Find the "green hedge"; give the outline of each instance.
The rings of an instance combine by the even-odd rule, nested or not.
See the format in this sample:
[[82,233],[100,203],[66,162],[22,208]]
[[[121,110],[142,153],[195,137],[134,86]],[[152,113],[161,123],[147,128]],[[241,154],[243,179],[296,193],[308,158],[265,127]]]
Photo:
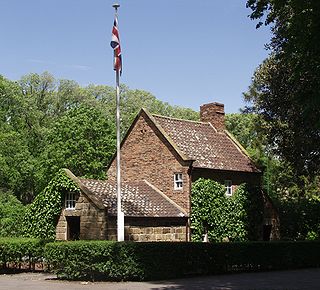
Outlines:
[[21,266],[25,267],[27,265],[30,270],[34,270],[35,263],[42,261],[44,254],[44,249],[45,241],[39,239],[23,238],[0,238],[0,263],[2,269],[13,268],[21,268]]
[[251,271],[274,270],[314,267],[320,267],[320,242],[259,242],[237,243],[174,243],[170,242],[152,243],[143,243],[99,241],[76,241],[74,242],[57,242],[47,244],[45,248],[45,258],[56,271],[59,278],[71,279],[110,280],[116,281],[125,280],[156,280],[198,275],[208,275],[241,271]]

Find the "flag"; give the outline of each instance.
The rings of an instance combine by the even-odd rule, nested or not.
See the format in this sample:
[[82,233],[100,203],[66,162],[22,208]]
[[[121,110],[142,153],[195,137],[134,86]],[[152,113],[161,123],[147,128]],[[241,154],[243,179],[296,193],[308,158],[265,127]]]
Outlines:
[[114,24],[113,23],[112,33],[112,37],[111,42],[110,44],[114,51],[114,69],[115,71],[119,71],[121,76],[122,70],[122,62],[121,51],[119,33],[118,26],[118,22],[117,15],[115,15]]

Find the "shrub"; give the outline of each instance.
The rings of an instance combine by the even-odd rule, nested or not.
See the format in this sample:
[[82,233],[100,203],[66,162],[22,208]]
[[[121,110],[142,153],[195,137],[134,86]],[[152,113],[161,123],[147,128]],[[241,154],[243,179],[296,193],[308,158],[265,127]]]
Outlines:
[[7,268],[9,264],[13,264],[15,266],[21,266],[22,263],[28,263],[30,269],[34,267],[34,263],[41,261],[44,255],[44,249],[45,241],[37,239],[23,238],[0,238],[0,263],[2,264],[2,268]]
[[320,199],[316,196],[311,197],[307,197],[291,198],[284,199],[278,202],[279,213],[280,217],[280,227],[281,235],[282,239],[289,240],[320,240],[320,217],[319,213],[320,209]]
[[22,228],[21,221],[25,211],[25,207],[22,204],[12,193],[8,192],[0,192],[0,237],[17,237],[22,235]]
[[92,279],[90,280],[102,279],[118,281],[121,280],[141,280],[143,277],[142,272],[137,262],[135,253],[133,251],[135,247],[134,244],[127,244],[108,241],[75,241],[73,242],[57,242],[47,244],[45,248],[45,256],[51,266],[57,270],[57,274],[59,278],[74,279]]
[[266,242],[226,243],[184,243],[162,242],[135,243],[131,242],[91,241],[76,241],[74,242],[57,242],[47,244],[45,248],[45,256],[48,261],[56,270],[59,278],[72,279],[111,280],[115,281],[124,280],[156,280],[198,275],[213,275],[211,274],[245,271],[278,270],[320,266],[320,242]]

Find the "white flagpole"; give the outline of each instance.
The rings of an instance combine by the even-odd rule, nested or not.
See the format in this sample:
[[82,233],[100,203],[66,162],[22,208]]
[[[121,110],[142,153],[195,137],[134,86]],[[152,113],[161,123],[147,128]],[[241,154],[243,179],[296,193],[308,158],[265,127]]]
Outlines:
[[[120,91],[119,78],[120,78],[119,74],[119,70],[116,70],[116,120],[117,142],[117,156],[116,160],[117,174],[117,241],[124,241],[124,215],[121,209],[121,181],[120,160]],[[121,6],[118,4],[114,4],[112,5],[115,9],[115,13],[117,14],[117,9]]]

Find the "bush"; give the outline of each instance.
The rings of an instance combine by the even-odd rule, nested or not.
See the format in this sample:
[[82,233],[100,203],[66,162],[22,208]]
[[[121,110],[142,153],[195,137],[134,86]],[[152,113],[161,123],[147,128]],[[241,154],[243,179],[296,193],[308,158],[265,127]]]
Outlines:
[[290,198],[284,199],[278,202],[279,213],[280,219],[280,227],[281,235],[282,239],[289,240],[320,240],[320,201],[319,197],[315,196],[313,197],[308,197]]
[[73,242],[57,242],[47,244],[45,248],[45,257],[53,268],[57,270],[57,274],[59,278],[73,279],[108,280],[112,280],[116,281],[121,280],[140,280],[144,277],[134,252],[135,244],[128,244],[109,241],[75,241]]
[[125,280],[157,280],[198,275],[208,275],[244,271],[278,270],[320,266],[320,243],[316,242],[267,242],[227,243],[191,243],[153,242],[143,243],[99,241],[76,241],[74,242],[57,242],[47,244],[45,248],[45,257],[57,272],[59,278],[71,279],[110,280],[116,281]]
[[25,207],[23,205],[12,193],[8,192],[0,192],[0,237],[18,237],[22,235],[22,228],[21,221],[23,217],[25,211]]
[[0,263],[2,264],[2,268],[6,268],[10,265],[15,267],[19,267],[23,264],[29,264],[29,269],[34,269],[34,263],[41,261],[44,255],[44,249],[45,241],[37,239],[17,238],[0,238]]

